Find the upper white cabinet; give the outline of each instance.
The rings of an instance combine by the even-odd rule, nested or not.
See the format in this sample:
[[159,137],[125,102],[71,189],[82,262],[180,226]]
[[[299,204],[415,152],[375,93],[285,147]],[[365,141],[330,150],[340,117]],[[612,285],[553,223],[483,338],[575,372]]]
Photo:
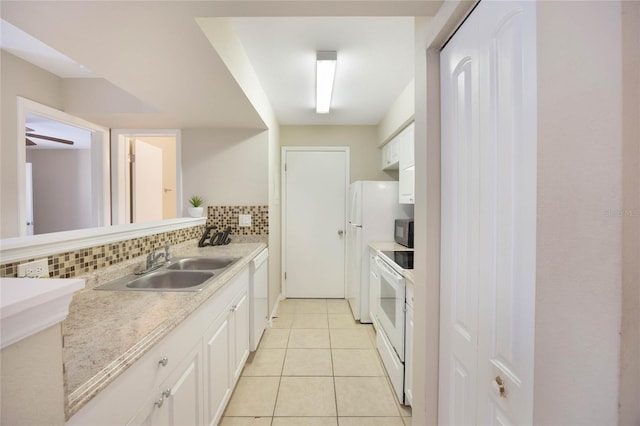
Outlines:
[[414,147],[415,141],[414,123],[412,122],[385,145],[382,148],[382,170],[399,170],[400,189],[398,195],[400,204],[414,204],[415,196],[415,164]]
[[399,202],[402,204],[414,204],[415,196],[415,166],[414,143],[415,138],[414,133],[414,124],[412,121],[398,136],[400,145],[399,154]]
[[400,149],[399,142],[396,137],[383,146],[382,151],[382,170],[398,170],[399,168]]
[[415,196],[415,179],[414,132],[414,122],[413,121],[388,142],[382,149],[382,170],[399,170],[399,204],[414,204]]

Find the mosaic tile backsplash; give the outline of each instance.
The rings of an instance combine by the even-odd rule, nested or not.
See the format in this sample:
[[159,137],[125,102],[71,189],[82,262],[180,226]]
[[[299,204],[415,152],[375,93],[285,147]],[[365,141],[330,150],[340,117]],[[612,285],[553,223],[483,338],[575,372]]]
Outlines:
[[[169,232],[106,244],[74,251],[60,253],[48,256],[50,278],[72,278],[140,256],[146,255],[153,249],[162,249],[167,244],[171,246],[191,240],[199,240],[204,230],[204,225]],[[231,236],[233,241],[233,235],[239,236],[268,235],[268,206],[209,206],[206,226],[217,225],[219,230],[223,230],[229,225],[232,229]],[[33,258],[0,265],[0,277],[17,277],[17,264],[28,262],[37,259]],[[252,227],[238,227],[238,214],[252,214]],[[236,237],[236,242],[243,239]]]
[[[261,206],[208,206],[206,226],[210,226],[215,225],[221,231],[230,226],[232,235],[268,235],[268,225],[269,221],[268,206],[265,205]],[[252,223],[250,227],[239,227],[238,214],[251,214]]]
[[[70,278],[82,275],[95,270],[120,263],[138,256],[146,255],[153,249],[160,249],[167,245],[175,245],[190,240],[199,238],[204,229],[203,225],[194,227],[116,242],[69,252],[60,253],[48,256],[49,272],[50,278]],[[17,264],[36,260],[35,258],[0,265],[0,277],[17,277]]]

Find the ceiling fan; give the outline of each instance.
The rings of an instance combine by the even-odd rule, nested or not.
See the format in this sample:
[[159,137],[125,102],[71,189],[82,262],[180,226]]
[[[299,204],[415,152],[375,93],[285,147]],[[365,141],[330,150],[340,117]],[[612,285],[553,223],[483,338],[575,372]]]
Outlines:
[[70,140],[43,135],[40,135],[32,132],[36,131],[35,130],[25,126],[25,140],[27,146],[34,146],[38,145],[31,139],[33,138],[45,140],[53,142],[60,143],[68,145],[74,145],[74,142]]

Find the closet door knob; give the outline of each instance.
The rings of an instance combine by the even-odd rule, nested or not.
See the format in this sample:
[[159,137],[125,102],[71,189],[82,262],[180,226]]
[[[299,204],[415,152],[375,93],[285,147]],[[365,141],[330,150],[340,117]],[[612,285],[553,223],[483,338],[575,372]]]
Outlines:
[[497,390],[500,396],[506,398],[506,391],[503,379],[498,375],[494,380],[493,384],[495,389]]

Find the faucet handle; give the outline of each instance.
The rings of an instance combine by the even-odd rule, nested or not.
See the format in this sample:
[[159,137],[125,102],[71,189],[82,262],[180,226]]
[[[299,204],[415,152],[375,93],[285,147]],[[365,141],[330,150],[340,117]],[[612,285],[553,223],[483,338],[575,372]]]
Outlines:
[[168,243],[164,248],[165,261],[170,261],[170,257],[171,255],[170,251],[170,247]]

